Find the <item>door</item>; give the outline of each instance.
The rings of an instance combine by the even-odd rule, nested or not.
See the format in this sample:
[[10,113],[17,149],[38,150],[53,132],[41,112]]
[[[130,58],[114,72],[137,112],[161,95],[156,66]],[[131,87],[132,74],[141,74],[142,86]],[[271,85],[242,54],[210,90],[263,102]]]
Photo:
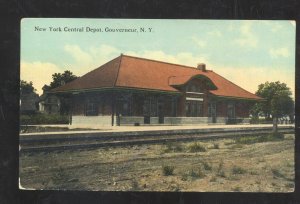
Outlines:
[[164,122],[164,112],[163,103],[158,103],[158,114],[159,124],[163,124]]

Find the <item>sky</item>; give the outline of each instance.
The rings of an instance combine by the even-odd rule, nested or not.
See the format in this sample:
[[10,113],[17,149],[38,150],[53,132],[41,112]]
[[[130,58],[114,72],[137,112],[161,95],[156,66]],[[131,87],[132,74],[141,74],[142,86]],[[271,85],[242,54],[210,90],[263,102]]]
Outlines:
[[[287,84],[295,95],[295,35],[296,25],[295,21],[271,20],[264,21],[240,20],[157,20],[107,19],[42,19],[26,18],[21,20],[21,50],[20,79],[27,81],[32,81],[37,93],[41,95],[43,85],[48,84],[52,81],[52,73],[62,73],[66,70],[71,70],[76,76],[81,76],[114,58],[118,57],[121,53],[128,55],[185,65],[196,67],[198,63],[205,63],[208,69],[212,70],[245,89],[253,93],[258,90],[258,85],[267,81],[279,81]],[[120,32],[120,29],[136,29],[136,32]],[[145,32],[140,31],[143,27]]]

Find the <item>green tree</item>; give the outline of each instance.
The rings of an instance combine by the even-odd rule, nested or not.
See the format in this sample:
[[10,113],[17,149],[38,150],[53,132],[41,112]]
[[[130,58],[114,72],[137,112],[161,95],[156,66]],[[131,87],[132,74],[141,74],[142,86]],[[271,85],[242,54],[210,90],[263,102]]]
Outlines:
[[32,81],[29,82],[22,80],[20,82],[20,93],[21,95],[26,94],[35,93],[36,91],[36,90],[33,86],[33,85]]
[[252,110],[252,114],[257,116],[260,115],[264,115],[266,120],[270,120],[273,119],[277,126],[277,119],[283,117],[289,116],[291,121],[292,119],[293,121],[294,109],[294,102],[292,98],[292,93],[289,87],[284,83],[278,82],[280,81],[272,82],[268,82],[268,81],[263,84],[258,85],[258,89],[255,94],[265,99],[264,101],[256,104],[255,105]]
[[[51,81],[50,85],[44,85],[42,89],[43,89],[44,93],[46,93],[52,89],[56,88],[74,80],[78,78],[78,77],[68,70],[67,70],[62,73],[54,73],[52,76],[52,83]],[[69,99],[67,95],[58,95],[60,102],[60,114],[68,114],[70,110],[70,103]]]
[[62,73],[54,73],[52,76],[53,81],[51,82],[49,87],[51,88],[49,89],[52,89],[60,86],[65,84],[66,83],[70,82],[78,78],[78,77],[71,72],[72,71],[67,70]]

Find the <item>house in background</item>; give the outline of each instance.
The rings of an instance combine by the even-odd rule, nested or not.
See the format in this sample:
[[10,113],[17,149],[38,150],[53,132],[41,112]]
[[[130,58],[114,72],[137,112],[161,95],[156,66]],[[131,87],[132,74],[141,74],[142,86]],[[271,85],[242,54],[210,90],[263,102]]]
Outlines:
[[249,123],[249,112],[252,105],[262,99],[238,86],[211,70],[207,70],[205,64],[200,64],[196,67],[192,67],[153,60],[123,55],[119,56],[96,69],[69,83],[51,90],[49,93],[56,94],[61,94],[70,98],[71,104],[72,124],[77,125],[142,125],[151,124],[155,125],[160,124],[171,125],[194,124],[223,123],[221,124],[238,123]]
[[37,94],[33,92],[28,92],[30,93],[24,93],[20,94],[20,113],[23,114],[33,114],[37,112],[38,110],[38,106],[39,98],[38,94]]
[[47,85],[45,85],[41,88],[43,89],[43,93],[40,97],[39,102],[39,110],[41,113],[52,114],[60,114],[60,100],[58,96],[53,94],[48,94],[49,88]]

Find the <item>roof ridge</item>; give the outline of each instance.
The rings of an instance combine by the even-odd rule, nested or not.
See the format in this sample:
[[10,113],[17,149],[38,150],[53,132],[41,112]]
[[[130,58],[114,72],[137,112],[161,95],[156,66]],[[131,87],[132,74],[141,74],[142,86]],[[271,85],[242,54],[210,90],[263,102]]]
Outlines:
[[[123,56],[122,52],[120,56],[119,55],[120,60],[119,58],[119,64],[117,73],[116,78],[114,82],[113,87],[116,87],[116,84],[118,80],[120,70]],[[116,59],[119,57],[115,58]]]
[[[183,65],[175,63],[168,62],[162,61],[151,59],[140,57],[134,56],[123,54],[121,55],[124,57],[136,58],[138,59],[150,61],[161,63],[173,65],[183,67],[190,69],[198,70],[196,69],[198,68],[190,66],[186,65]],[[205,70],[208,71],[213,71],[211,70]]]

